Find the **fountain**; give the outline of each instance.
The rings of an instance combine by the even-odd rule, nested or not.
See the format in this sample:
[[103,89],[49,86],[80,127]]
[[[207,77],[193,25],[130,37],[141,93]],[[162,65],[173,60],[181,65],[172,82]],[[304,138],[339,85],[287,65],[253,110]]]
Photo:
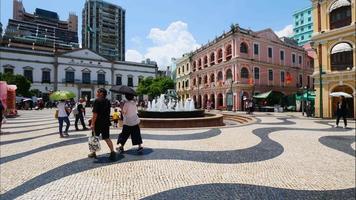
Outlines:
[[148,103],[147,109],[137,111],[141,121],[140,127],[151,128],[177,128],[196,127],[219,126],[224,125],[222,115],[215,114],[205,113],[203,109],[195,109],[194,100],[189,98],[183,102],[176,98],[176,94],[174,90],[168,90],[166,94],[161,94],[159,98],[156,98],[149,102]]

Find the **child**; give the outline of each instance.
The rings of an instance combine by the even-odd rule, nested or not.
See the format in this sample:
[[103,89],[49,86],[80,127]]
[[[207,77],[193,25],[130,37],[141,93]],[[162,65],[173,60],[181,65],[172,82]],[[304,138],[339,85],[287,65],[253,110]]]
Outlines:
[[118,127],[118,123],[120,114],[116,108],[115,107],[113,114],[112,115],[112,119],[114,123],[114,127],[117,128]]

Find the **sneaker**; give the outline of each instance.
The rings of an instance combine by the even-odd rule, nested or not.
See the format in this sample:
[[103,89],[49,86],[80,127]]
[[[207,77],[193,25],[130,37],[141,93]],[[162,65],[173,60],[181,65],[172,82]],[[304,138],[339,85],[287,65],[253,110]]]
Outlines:
[[96,154],[97,153],[93,152],[87,155],[89,156],[87,157],[92,158],[97,158]]
[[110,153],[109,160],[114,161],[116,160],[116,153],[114,151]]
[[116,148],[119,154],[122,154],[124,152],[124,148],[121,146]]
[[139,147],[137,150],[138,154],[139,153],[143,152],[143,147]]

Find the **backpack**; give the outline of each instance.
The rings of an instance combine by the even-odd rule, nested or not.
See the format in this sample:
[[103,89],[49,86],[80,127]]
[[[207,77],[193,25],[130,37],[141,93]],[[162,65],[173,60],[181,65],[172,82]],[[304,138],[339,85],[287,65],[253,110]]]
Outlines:
[[74,107],[72,111],[74,115],[75,115],[79,114],[78,107],[78,102]]

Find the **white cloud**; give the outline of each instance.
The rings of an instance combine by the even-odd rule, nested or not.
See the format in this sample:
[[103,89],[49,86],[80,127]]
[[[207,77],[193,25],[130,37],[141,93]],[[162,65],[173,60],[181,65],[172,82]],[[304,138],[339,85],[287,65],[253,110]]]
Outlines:
[[[182,56],[182,54],[189,52],[201,46],[196,42],[193,36],[188,30],[188,25],[181,21],[172,22],[164,31],[158,28],[152,28],[148,34],[147,39],[151,40],[154,46],[148,47],[146,52],[143,57],[151,60],[156,61],[160,69],[166,69],[166,66],[171,65],[171,58],[177,58]],[[132,59],[130,60],[141,58],[139,57],[143,55],[141,53],[135,50],[128,50],[126,53],[126,60]]]
[[134,50],[130,49],[126,51],[125,58],[126,61],[141,62],[143,59],[144,61],[144,58],[142,54],[136,50]]
[[278,37],[290,37],[294,34],[293,30],[293,26],[291,25],[287,25],[286,27],[279,31],[275,31],[275,33],[276,33]]

